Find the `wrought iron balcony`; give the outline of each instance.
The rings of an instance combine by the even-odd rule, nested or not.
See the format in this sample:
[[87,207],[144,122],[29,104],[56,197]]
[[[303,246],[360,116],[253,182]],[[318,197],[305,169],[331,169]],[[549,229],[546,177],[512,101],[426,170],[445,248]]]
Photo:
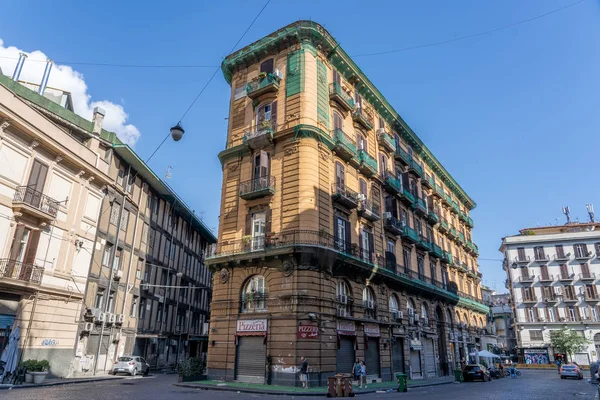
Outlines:
[[396,194],[400,194],[402,191],[402,186],[401,182],[395,174],[390,171],[386,171],[384,175],[384,186],[386,190],[392,193]]
[[433,209],[429,209],[427,216],[427,219],[430,225],[434,225],[438,223],[439,223],[439,217],[437,212]]
[[567,254],[562,253],[564,254],[557,254],[552,258],[557,261],[566,261],[570,260],[571,256],[571,253],[565,253]]
[[242,312],[250,313],[251,312],[259,312],[267,310],[268,306],[268,293],[265,291],[255,291],[248,293],[244,293],[241,298]]
[[534,283],[536,279],[535,275],[532,275],[528,276],[522,276],[518,277],[515,281],[518,283],[525,284],[532,284]]
[[349,161],[353,159],[358,161],[358,154],[355,140],[347,135],[345,133],[342,129],[337,128],[332,131],[334,146],[333,150],[343,159],[346,161]]
[[458,232],[458,241],[459,241],[461,245],[466,246],[466,243],[464,235],[462,232]]
[[454,227],[455,226],[450,225],[450,228],[448,234],[452,239],[458,239],[458,233]]
[[525,304],[534,304],[538,302],[538,300],[536,296],[525,296],[522,301]]
[[442,263],[443,262],[447,264],[453,264],[453,257],[451,253],[446,251],[443,251]]
[[395,160],[406,166],[410,165],[411,158],[407,152],[400,146],[397,146],[395,152]]
[[272,196],[275,192],[275,176],[266,176],[257,178],[247,181],[241,182],[239,188],[239,196],[245,200],[249,200],[263,197],[268,196]]
[[536,263],[546,263],[550,261],[550,257],[544,253],[542,252],[543,253],[538,253],[534,255],[534,259]]
[[390,233],[394,234],[395,235],[400,235],[402,232],[402,225],[400,221],[396,218],[389,212],[387,212],[383,214],[384,224],[384,229]]
[[433,195],[441,199],[444,199],[445,195],[442,185],[436,183],[433,189],[436,189],[433,191]]
[[452,204],[452,209],[450,210],[457,214],[460,214],[460,210],[459,206],[457,202],[453,200],[451,206]]
[[343,185],[334,183],[332,187],[332,197],[334,201],[345,207],[349,209],[353,209],[358,207],[359,201],[359,194]]
[[531,261],[530,256],[524,256],[520,257],[516,257],[514,260],[515,263],[518,264],[529,264]]
[[410,207],[412,207],[413,206],[415,202],[415,198],[408,188],[404,187],[401,193],[399,193],[400,200],[404,203]]
[[411,159],[409,166],[409,172],[412,173],[420,178],[423,178],[424,174],[423,166],[415,160]]
[[553,275],[546,275],[542,274],[539,278],[540,283],[545,286],[547,286],[553,283],[556,277]]
[[407,224],[404,224],[402,228],[402,239],[407,242],[415,244],[419,242],[420,240],[418,233],[412,228]]
[[41,219],[52,220],[56,218],[59,207],[59,202],[46,195],[41,192],[35,190],[31,187],[25,186],[20,186],[16,188],[13,199],[12,207],[14,211],[23,212],[30,214]]
[[592,251],[582,252],[575,251],[575,259],[580,260],[587,260],[592,258],[594,254]]
[[372,112],[368,110],[363,107],[356,107],[356,104],[352,113],[352,117],[354,121],[362,125],[365,129],[369,130],[373,129],[374,125],[374,118]]
[[266,75],[250,82],[246,86],[246,92],[247,96],[253,100],[257,98],[266,93],[272,92],[276,92],[279,90],[280,82],[280,78],[272,73],[267,73]]
[[256,126],[253,130],[246,131],[243,137],[243,143],[251,149],[261,149],[268,146],[272,144],[275,130],[273,129],[274,123],[269,120],[264,120]]
[[369,177],[376,175],[378,171],[377,161],[372,157],[364,150],[359,150],[358,155],[359,153],[359,161],[360,163],[359,168],[363,174]]
[[432,257],[439,259],[443,258],[443,251],[441,248],[441,247],[434,243],[432,243],[431,248],[429,251],[429,255]]
[[427,215],[427,207],[426,203],[424,199],[416,195],[414,207],[414,212],[419,215],[423,216]]
[[580,273],[579,275],[579,279],[584,282],[594,282],[597,278],[596,279],[596,274],[593,272],[591,272],[586,273]]
[[579,300],[576,295],[569,295],[563,294],[562,299],[564,303],[575,303],[579,301]]
[[564,282],[572,282],[574,279],[574,274],[572,273],[562,274],[562,272],[560,276],[559,274],[559,281]]
[[13,259],[0,259],[0,280],[7,279],[40,285],[41,283],[44,272],[44,268],[31,264],[23,263]]
[[590,293],[586,291],[584,294],[584,299],[587,303],[594,304],[599,303],[600,301],[600,295],[599,295],[596,293]]
[[472,218],[469,216],[467,216],[466,221],[467,226],[470,226],[468,227],[472,228],[474,227],[474,223]]
[[555,293],[551,293],[544,296],[543,297],[543,302],[547,304],[556,304],[558,301],[559,303],[560,297]]
[[442,219],[439,224],[438,229],[440,232],[441,233],[447,233],[449,230],[449,226],[448,222],[444,219]]
[[358,214],[364,218],[370,221],[374,222],[380,220],[380,209],[378,205],[374,204],[370,201],[365,199],[360,201],[358,210]]
[[425,251],[429,252],[432,249],[431,244],[428,239],[424,236],[423,235],[419,235],[419,240],[416,244],[417,247]]
[[[452,206],[453,201],[451,196],[449,194],[445,193],[444,195],[445,201],[449,207],[453,207]],[[452,209],[449,211],[453,211]]]
[[467,216],[463,211],[459,210],[458,215],[459,219],[464,222],[466,223],[467,221]]
[[378,139],[379,145],[384,151],[393,152],[395,151],[396,147],[395,141],[383,128],[379,128],[381,129],[378,129]]
[[336,101],[341,107],[347,111],[353,110],[355,105],[354,99],[347,93],[346,93],[338,82],[334,82],[330,84],[329,96],[330,94],[330,99]]

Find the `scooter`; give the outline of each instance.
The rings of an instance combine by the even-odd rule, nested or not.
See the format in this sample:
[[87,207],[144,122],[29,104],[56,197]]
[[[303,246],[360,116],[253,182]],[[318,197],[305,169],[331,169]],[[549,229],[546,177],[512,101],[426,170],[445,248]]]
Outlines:
[[[510,375],[510,368],[505,368],[504,373],[505,377],[509,377]],[[515,367],[516,372],[516,376],[521,376],[521,371],[516,368]]]

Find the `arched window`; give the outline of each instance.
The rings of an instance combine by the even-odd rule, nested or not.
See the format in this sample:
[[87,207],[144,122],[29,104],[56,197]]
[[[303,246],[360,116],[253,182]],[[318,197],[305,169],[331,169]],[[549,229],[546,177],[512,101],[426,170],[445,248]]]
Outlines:
[[390,320],[392,321],[396,321],[400,319],[399,310],[399,302],[397,297],[395,294],[391,294],[389,300],[389,304]]
[[451,311],[449,310],[447,310],[446,313],[446,323],[447,323],[449,327],[453,324],[453,320]]
[[275,130],[276,130],[277,112],[277,101],[273,101],[272,103],[267,103],[263,104],[256,109],[256,119],[255,119],[257,131],[264,130],[269,128]]
[[365,287],[363,290],[363,301],[364,315],[366,318],[370,318],[375,319],[376,315],[375,314],[376,305],[373,290],[369,287]]
[[334,111],[333,114],[333,128],[343,130],[343,119],[341,115],[338,112]]
[[413,299],[408,299],[407,302],[407,310],[409,322],[409,324],[414,324],[415,318],[415,306],[412,300]]
[[352,296],[350,290],[348,286],[344,281],[340,280],[336,285],[336,298],[338,305],[337,307],[338,311],[338,316],[346,317],[351,316]]
[[421,317],[423,326],[427,326],[429,322],[428,315],[429,317],[429,314],[428,307],[426,303],[423,303],[421,309]]
[[264,276],[256,275],[248,279],[243,287],[242,296],[242,312],[254,312],[263,311],[267,309],[266,299],[267,295],[266,285]]

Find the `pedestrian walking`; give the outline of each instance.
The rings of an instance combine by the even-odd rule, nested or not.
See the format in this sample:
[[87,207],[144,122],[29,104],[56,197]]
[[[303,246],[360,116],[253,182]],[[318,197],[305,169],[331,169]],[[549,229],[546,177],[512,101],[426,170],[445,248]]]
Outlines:
[[303,388],[308,388],[308,363],[305,357],[301,357],[300,374],[300,379]]
[[360,383],[361,375],[361,366],[360,362],[358,358],[356,358],[352,370],[353,380],[356,381],[357,381],[357,387]]
[[514,364],[511,364],[510,369],[510,374],[511,378],[515,378],[517,377],[516,372],[516,368]]
[[360,382],[361,382],[360,386],[362,389],[362,384],[364,381],[364,388],[367,388],[367,374],[366,363],[363,361],[361,361],[361,378]]
[[499,372],[499,377],[502,378],[504,377],[504,369],[502,361],[501,363],[500,361],[498,366]]
[[558,371],[558,375],[559,373],[560,375],[561,363],[560,359],[557,358],[555,362],[557,366]]

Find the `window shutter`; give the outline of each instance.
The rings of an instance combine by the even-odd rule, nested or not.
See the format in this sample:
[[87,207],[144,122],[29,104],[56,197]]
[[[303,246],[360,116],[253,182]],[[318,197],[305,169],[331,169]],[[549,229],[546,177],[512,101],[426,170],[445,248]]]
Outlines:
[[525,260],[525,252],[524,248],[518,248],[518,256],[519,260]]
[[266,107],[262,106],[258,109],[257,118],[257,126],[260,126],[265,117],[265,108]]
[[523,267],[521,270],[521,276],[524,278],[528,278],[529,276],[528,269],[527,267]]
[[402,181],[402,185],[404,189],[408,189],[409,187],[409,179],[408,174],[409,173],[405,172],[401,174]]
[[265,215],[265,233],[268,234],[271,232],[272,226],[272,211],[270,208],[266,210]]
[[24,230],[25,229],[23,225],[17,225],[17,226],[11,247],[10,256],[11,260],[16,260],[18,255],[19,250],[21,241],[23,236]]
[[336,163],[336,186],[343,189],[344,187],[344,167],[341,163],[337,162]]
[[582,265],[581,263],[582,275],[589,278],[590,274],[589,267],[587,263],[583,263]]
[[521,288],[522,294],[523,301],[524,300],[528,300],[528,298],[527,293],[525,288]]
[[588,254],[587,244],[582,244],[580,245],[583,253],[582,255],[585,256],[589,255]]
[[34,264],[40,236],[40,230],[32,230],[30,236],[28,243],[24,260],[24,263],[29,264]]
[[543,265],[542,267],[541,265],[541,271],[542,279],[547,280],[549,279],[548,269],[547,265]]
[[276,100],[272,102],[271,107],[271,128],[275,131],[277,131],[277,100]]
[[260,155],[260,177],[265,177],[269,176],[270,170],[269,172],[270,163],[270,159],[269,155],[270,154],[265,151],[261,150]]
[[360,193],[366,196],[367,196],[367,184],[365,180],[364,179],[360,179]]
[[561,264],[560,267],[560,269],[562,277],[567,277],[569,276],[568,269],[567,265],[565,264]]
[[346,252],[349,252],[351,247],[351,237],[350,222],[346,220],[344,220],[345,228],[345,233],[346,237],[345,240]]
[[253,214],[249,213],[246,215],[245,234],[246,235],[251,235],[252,233],[252,215]]
[[374,252],[374,238],[373,233],[369,232],[367,232],[367,235],[369,243],[369,260],[373,260],[372,259]]
[[341,129],[343,128],[342,119],[340,115],[336,112],[334,112],[333,115],[334,129]]

